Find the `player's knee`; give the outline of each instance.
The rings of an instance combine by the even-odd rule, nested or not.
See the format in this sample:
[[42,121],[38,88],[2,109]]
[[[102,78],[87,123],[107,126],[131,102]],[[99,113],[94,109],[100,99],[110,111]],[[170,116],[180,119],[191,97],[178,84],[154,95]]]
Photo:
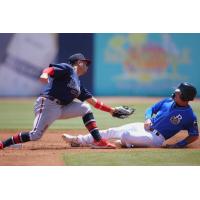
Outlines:
[[31,141],[35,141],[41,139],[41,138],[43,134],[43,132],[41,131],[35,130],[37,131],[31,131],[30,134],[30,139]]
[[122,146],[129,148],[132,147],[132,144],[128,143],[131,142],[129,140],[130,136],[130,132],[126,131],[128,132],[125,132],[122,134],[121,141]]
[[129,132],[124,132],[122,135],[121,140],[122,142],[126,142],[127,141],[130,134]]
[[80,110],[82,115],[83,116],[88,113],[91,112],[91,108],[89,104],[85,103],[84,102],[81,106]]

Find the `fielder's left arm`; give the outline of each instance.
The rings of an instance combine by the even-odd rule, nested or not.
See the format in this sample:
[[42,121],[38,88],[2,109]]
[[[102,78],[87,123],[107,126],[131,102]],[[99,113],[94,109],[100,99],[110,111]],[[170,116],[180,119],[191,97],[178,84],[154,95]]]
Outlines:
[[107,112],[108,112],[114,117],[122,119],[126,118],[133,114],[135,110],[134,108],[130,108],[127,106],[121,106],[113,108],[104,104],[104,103],[100,101],[93,97],[92,97],[88,99],[87,98],[87,102],[97,109]]

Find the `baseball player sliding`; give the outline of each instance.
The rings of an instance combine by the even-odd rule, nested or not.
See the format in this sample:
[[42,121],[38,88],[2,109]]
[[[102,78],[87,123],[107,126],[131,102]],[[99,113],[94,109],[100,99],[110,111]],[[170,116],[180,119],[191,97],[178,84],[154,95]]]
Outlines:
[[[119,139],[122,147],[155,147],[178,148],[182,148],[195,141],[198,139],[199,135],[197,119],[192,109],[188,103],[194,99],[197,93],[196,88],[192,85],[188,83],[181,83],[174,92],[171,98],[167,98],[157,103],[151,107],[146,110],[144,123],[133,123],[125,125],[120,127],[107,129],[100,132],[101,137],[105,139]],[[93,138],[89,134],[85,135],[73,136],[67,134],[63,134],[63,139],[73,147],[83,146],[87,146],[93,143]],[[163,145],[164,141],[172,137],[176,134],[182,130],[188,130],[188,136],[184,139],[174,144],[168,145]]]
[[[39,79],[47,85],[41,95],[37,98],[36,103],[34,109],[35,114],[35,118],[32,131],[26,132],[22,132],[16,135],[11,137],[4,141],[0,142],[0,150],[11,145],[30,141],[34,141],[39,140],[47,129],[55,120],[60,119],[65,119],[77,117],[82,117],[85,126],[88,130],[92,136],[93,140],[92,145],[93,148],[116,148],[116,146],[105,139],[101,137],[94,117],[90,107],[88,103],[93,106],[97,109],[110,113],[113,117],[124,118],[128,117],[130,115],[134,113],[134,109],[122,106],[113,108],[108,106],[94,98],[90,92],[82,85],[78,77],[86,73],[91,62],[90,60],[85,58],[83,54],[79,53],[69,56],[68,63],[50,64],[48,68],[44,69]],[[75,99],[81,100],[76,102]],[[87,103],[84,103],[85,100]]]

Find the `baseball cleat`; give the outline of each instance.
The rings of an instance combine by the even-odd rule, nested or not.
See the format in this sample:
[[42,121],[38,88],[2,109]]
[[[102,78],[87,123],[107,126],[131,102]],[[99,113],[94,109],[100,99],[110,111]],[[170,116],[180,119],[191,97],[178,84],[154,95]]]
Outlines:
[[71,147],[80,147],[80,143],[78,141],[78,137],[76,136],[72,136],[68,134],[63,134],[62,137],[64,141],[68,144],[70,144]]
[[3,149],[3,143],[4,142],[0,141],[0,149]]
[[95,140],[93,144],[91,144],[91,148],[96,149],[115,149],[116,147],[116,145],[111,143],[104,139],[100,139],[102,140],[96,141]]

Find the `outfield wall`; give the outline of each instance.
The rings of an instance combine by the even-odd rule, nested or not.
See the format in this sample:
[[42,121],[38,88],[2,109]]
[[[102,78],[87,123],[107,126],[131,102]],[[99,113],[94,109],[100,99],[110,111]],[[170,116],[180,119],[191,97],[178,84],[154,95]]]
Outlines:
[[172,92],[174,87],[176,87],[178,83],[187,81],[194,84],[199,92],[198,96],[200,96],[200,80],[199,76],[200,72],[200,58],[199,54],[200,50],[200,34],[151,34],[95,34],[95,48],[94,50],[95,54],[94,88],[96,95],[105,96],[109,95],[124,96],[167,96]]
[[138,34],[116,33],[99,33],[95,34],[89,33],[65,33],[59,34],[43,33],[20,33],[14,34],[0,33],[0,96],[35,96],[39,94],[43,86],[42,84],[38,82],[38,78],[42,70],[52,62],[65,62],[70,55],[79,52],[92,59],[92,64],[89,68],[88,73],[80,79],[83,83],[94,95],[103,96],[168,96],[179,83],[185,81],[193,83],[199,92],[198,95],[200,98],[200,82],[199,78],[200,70],[200,34],[185,34],[181,33],[173,34],[156,34],[152,33]]

